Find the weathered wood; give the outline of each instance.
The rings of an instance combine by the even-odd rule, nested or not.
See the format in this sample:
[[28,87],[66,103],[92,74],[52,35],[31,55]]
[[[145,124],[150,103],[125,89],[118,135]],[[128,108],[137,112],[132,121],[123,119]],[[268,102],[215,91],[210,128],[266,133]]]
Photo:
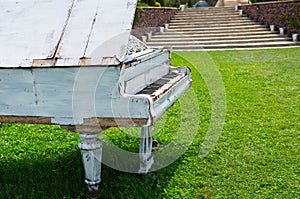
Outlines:
[[[0,69],[0,115],[5,116],[31,116],[47,118],[51,118],[51,123],[63,125],[83,125],[85,118],[125,118],[124,122],[120,119],[118,124],[133,126],[126,118],[144,119],[148,118],[148,124],[152,123],[160,117],[190,85],[190,77],[186,68],[171,69],[176,72],[182,70],[181,75],[185,75],[183,78],[175,77],[174,82],[170,80],[169,85],[164,85],[151,95],[136,95],[136,92],[160,78],[164,73],[160,71],[167,67],[165,60],[168,56],[164,54],[156,54],[158,61],[140,63],[141,69],[136,65],[129,68],[125,69],[125,64],[120,70],[120,66],[96,66],[53,68],[10,69]],[[113,126],[106,119],[101,126]],[[150,67],[152,63],[160,65]],[[138,84],[137,89],[133,87]],[[136,77],[130,73],[135,73]],[[141,124],[137,122],[137,125],[143,125]],[[147,77],[143,81],[143,77]]]
[[90,125],[90,126],[94,125],[95,121],[97,121],[99,125],[99,126],[103,127],[120,126],[139,126],[146,125],[148,120],[147,118],[87,118],[89,119],[84,119],[84,121],[83,125]]
[[91,65],[91,58],[90,58],[83,57],[79,59],[78,65],[81,66],[87,66]]
[[33,67],[47,67],[54,66],[56,62],[56,60],[54,59],[48,58],[50,59],[33,59],[32,66]]
[[0,114],[0,122],[7,123],[18,123],[35,124],[51,124],[51,118],[47,117],[43,117],[29,116],[23,116],[25,117],[19,116],[1,116]]
[[76,66],[81,57],[90,57],[90,65],[98,65],[102,63],[102,59],[106,57],[117,57],[119,61],[123,61],[126,53],[126,47],[133,20],[136,3],[136,0],[116,0],[112,1],[90,0],[79,1],[73,0],[28,1],[2,0],[1,7],[5,9],[0,12],[0,40],[1,46],[6,46],[0,49],[0,67],[18,67],[45,66],[49,67],[54,66]]
[[120,126],[129,127],[142,126],[147,125],[149,119],[145,118],[90,118],[88,119],[84,119],[84,124],[80,125],[59,125],[63,128],[70,131],[75,132],[97,133],[99,133],[100,130],[104,130],[110,127]]
[[[12,69],[0,69],[0,115],[33,116],[49,117],[63,120],[65,118],[72,118],[77,115],[81,115],[81,118],[73,124],[80,124],[80,120],[87,118],[99,116],[104,117],[114,117],[120,115],[128,118],[133,117],[146,117],[145,113],[148,109],[143,107],[146,100],[131,101],[130,98],[125,99],[118,95],[118,82],[120,74],[119,66],[111,67],[87,67],[81,68],[76,67],[60,68],[50,68]],[[127,113],[130,105],[135,111]]]
[[30,67],[34,59],[45,59],[53,57],[66,22],[68,17],[68,13],[72,6],[73,0],[68,0],[60,1],[62,0],[40,1],[26,1],[2,0],[1,4],[0,21],[0,45],[3,46],[0,50],[0,67],[20,67],[18,66]]
[[[90,126],[101,127],[124,126],[139,126],[146,125],[147,123],[147,118],[86,118],[81,126]],[[0,121],[4,123],[15,123],[44,124],[57,124],[52,122],[54,121],[49,117],[28,116],[27,116],[0,116]],[[69,125],[70,127],[75,125]],[[69,126],[67,125],[61,125],[64,126]]]

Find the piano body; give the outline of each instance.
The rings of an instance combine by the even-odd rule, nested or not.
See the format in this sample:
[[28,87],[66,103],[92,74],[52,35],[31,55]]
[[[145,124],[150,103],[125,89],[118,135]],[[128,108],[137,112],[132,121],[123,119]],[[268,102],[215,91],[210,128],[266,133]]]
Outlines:
[[130,35],[137,0],[117,0],[111,1],[89,0],[82,1],[72,0],[45,0],[35,1],[31,0],[23,1],[5,0],[1,3],[4,10],[0,15],[0,122],[15,123],[46,124],[56,124],[79,133],[82,139],[78,145],[81,150],[86,177],[85,181],[93,195],[97,194],[101,171],[102,142],[97,137],[104,128],[115,126],[141,126],[140,159],[140,166],[139,173],[147,173],[154,161],[151,154],[152,144],[152,126],[163,114],[191,85],[190,70],[186,67],[170,67],[170,55],[168,51],[159,49],[150,49],[138,40]]

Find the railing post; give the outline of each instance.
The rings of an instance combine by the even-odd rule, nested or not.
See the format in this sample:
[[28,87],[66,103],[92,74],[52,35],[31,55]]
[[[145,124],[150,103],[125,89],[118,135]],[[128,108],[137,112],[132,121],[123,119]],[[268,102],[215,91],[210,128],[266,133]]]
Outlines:
[[299,34],[292,34],[292,41],[294,42],[298,42],[298,40]]

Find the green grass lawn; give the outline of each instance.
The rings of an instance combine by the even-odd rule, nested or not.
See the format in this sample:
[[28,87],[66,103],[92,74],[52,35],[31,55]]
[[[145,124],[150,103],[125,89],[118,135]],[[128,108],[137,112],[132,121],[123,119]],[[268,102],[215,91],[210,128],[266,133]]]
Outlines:
[[[187,65],[192,68],[193,80],[192,90],[198,103],[187,105],[176,103],[167,113],[162,124],[158,122],[155,128],[160,130],[153,136],[162,143],[167,146],[171,143],[176,146],[177,139],[173,139],[180,128],[179,123],[184,122],[191,126],[197,126],[195,134],[191,135],[190,142],[183,142],[188,148],[177,160],[168,166],[157,171],[142,176],[118,171],[104,165],[102,169],[102,180],[99,193],[100,198],[208,198],[300,198],[300,48],[285,49],[230,51],[188,52],[173,52],[172,57],[173,65]],[[80,154],[77,144],[80,138],[77,134],[66,131],[57,126],[2,124],[0,131],[0,198],[6,199],[11,198],[86,198],[88,194],[87,187],[83,181],[84,177]],[[102,139],[111,141],[126,150],[138,152],[139,140],[133,133],[126,133],[126,129],[112,128],[104,132]],[[199,156],[209,132],[216,143],[211,144],[207,155]],[[182,109],[193,109],[190,114],[183,115]],[[188,140],[184,133],[178,138]]]

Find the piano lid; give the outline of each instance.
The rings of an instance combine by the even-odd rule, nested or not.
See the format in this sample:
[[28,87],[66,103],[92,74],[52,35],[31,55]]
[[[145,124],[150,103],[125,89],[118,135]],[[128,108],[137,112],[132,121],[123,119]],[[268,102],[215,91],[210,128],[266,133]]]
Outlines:
[[0,6],[0,67],[39,67],[89,65],[114,65],[120,62],[124,61],[126,52],[128,39],[132,26],[136,4],[136,0],[115,0],[111,1],[105,0],[37,0],[2,0]]

